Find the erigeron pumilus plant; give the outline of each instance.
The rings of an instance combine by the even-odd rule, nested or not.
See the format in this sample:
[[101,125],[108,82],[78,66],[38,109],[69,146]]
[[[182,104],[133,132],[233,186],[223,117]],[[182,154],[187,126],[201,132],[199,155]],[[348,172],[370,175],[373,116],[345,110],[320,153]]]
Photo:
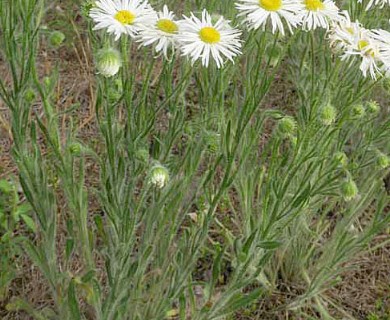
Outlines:
[[[20,239],[21,246],[46,280],[51,301],[44,307],[35,308],[19,300],[8,305],[8,309],[23,309],[37,319],[160,319],[172,318],[205,320],[226,318],[253,302],[267,300],[274,293],[287,289],[290,299],[284,306],[298,318],[309,312],[329,319],[327,307],[338,304],[325,294],[342,276],[343,267],[365,248],[373,237],[388,225],[389,219],[384,208],[390,203],[382,181],[389,169],[389,149],[388,110],[371,100],[370,89],[388,72],[388,31],[363,28],[368,15],[356,15],[359,20],[353,21],[330,0],[240,0],[229,6],[213,0],[204,8],[194,6],[192,2],[159,3],[159,11],[146,0],[101,0],[84,7],[91,27],[86,47],[91,44],[97,72],[91,85],[95,110],[96,138],[82,141],[78,133],[79,114],[58,103],[57,80],[54,72],[41,79],[36,58],[45,0],[19,0],[0,4],[1,51],[9,65],[11,83],[0,80],[0,95],[10,111],[14,155],[24,195],[33,209],[31,216],[36,225],[34,236]],[[280,87],[284,100],[268,103],[269,93]],[[89,167],[97,168],[98,174],[89,180]],[[89,203],[97,199],[99,208],[95,213]],[[56,241],[60,232],[64,232],[65,245]],[[371,9],[384,3],[375,1],[370,4]],[[42,110],[36,113],[37,101],[42,104]],[[299,292],[289,289],[289,284],[300,288]]]

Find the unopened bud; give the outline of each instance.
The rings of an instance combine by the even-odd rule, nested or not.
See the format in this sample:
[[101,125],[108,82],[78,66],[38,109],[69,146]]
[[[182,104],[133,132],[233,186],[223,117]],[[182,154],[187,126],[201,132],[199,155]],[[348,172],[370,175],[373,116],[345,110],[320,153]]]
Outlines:
[[355,182],[353,180],[349,179],[345,181],[344,181],[341,186],[341,191],[342,195],[345,200],[345,201],[349,201],[355,198],[358,194],[358,189]]
[[44,86],[48,89],[50,89],[53,83],[52,79],[51,78],[46,76],[46,77],[43,78],[43,82]]
[[334,123],[336,119],[337,113],[336,109],[331,105],[325,105],[320,111],[319,118],[320,120],[323,124],[328,126]]
[[141,148],[137,150],[135,155],[136,159],[142,162],[147,163],[149,159],[149,151],[145,148]]
[[150,182],[157,187],[161,189],[162,188],[168,183],[169,179],[169,173],[167,169],[163,166],[161,164],[157,164],[151,169],[150,176]]
[[97,54],[97,68],[99,73],[106,77],[111,77],[117,74],[119,70],[122,65],[120,54],[118,51],[112,48],[108,48],[106,49],[101,49]]
[[334,156],[334,161],[338,163],[338,165],[345,167],[348,163],[348,159],[347,155],[343,152],[339,151],[341,152],[336,152]]
[[84,148],[80,143],[76,142],[69,145],[69,149],[70,153],[74,156],[80,156],[82,153]]
[[380,105],[375,101],[370,101],[367,105],[366,109],[368,113],[372,114],[376,114],[380,112]]
[[215,132],[207,132],[205,137],[205,141],[207,145],[208,149],[211,153],[215,153],[219,150],[220,142],[220,134],[219,134]]
[[31,89],[27,89],[24,95],[24,97],[26,101],[26,102],[31,103],[36,99],[36,94],[34,90],[30,88]]
[[357,105],[353,107],[352,108],[351,113],[352,117],[357,118],[362,118],[365,114],[365,110],[363,106],[361,105]]
[[278,126],[278,130],[283,136],[287,136],[292,135],[294,134],[296,130],[297,124],[294,118],[289,116],[286,116],[279,120]]
[[390,158],[388,156],[381,152],[378,152],[377,159],[376,161],[378,166],[384,169],[388,168],[390,165]]
[[62,32],[58,31],[54,31],[50,34],[49,41],[49,42],[51,46],[56,48],[60,46],[63,42],[65,40],[65,36]]

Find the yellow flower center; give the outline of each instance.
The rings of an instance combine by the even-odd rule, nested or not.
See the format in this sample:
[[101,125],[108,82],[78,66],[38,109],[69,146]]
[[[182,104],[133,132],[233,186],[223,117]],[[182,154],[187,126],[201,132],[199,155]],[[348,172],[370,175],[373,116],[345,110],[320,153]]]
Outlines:
[[114,18],[118,21],[124,25],[132,25],[136,17],[133,13],[127,10],[120,10],[115,14]]
[[282,6],[282,0],[259,0],[259,6],[268,11],[275,11],[279,10]]
[[316,11],[323,10],[325,7],[321,0],[304,0],[304,4],[305,4],[307,10],[314,11]]
[[368,46],[369,46],[369,42],[366,40],[360,40],[358,43],[358,49],[362,51],[366,54],[372,56],[370,57],[374,57],[375,54],[373,50],[371,49],[366,49],[368,50],[364,49]]
[[178,31],[178,27],[176,23],[168,19],[161,19],[159,20],[158,20],[156,25],[158,29],[164,32],[171,34],[175,33]]
[[211,27],[204,27],[200,30],[199,35],[200,39],[204,42],[210,44],[214,44],[219,42],[221,37],[220,34],[215,28]]
[[354,33],[354,31],[352,27],[346,27],[347,32],[351,34],[352,36]]
[[362,50],[369,45],[368,41],[364,40],[360,40],[358,43],[358,46],[359,50]]

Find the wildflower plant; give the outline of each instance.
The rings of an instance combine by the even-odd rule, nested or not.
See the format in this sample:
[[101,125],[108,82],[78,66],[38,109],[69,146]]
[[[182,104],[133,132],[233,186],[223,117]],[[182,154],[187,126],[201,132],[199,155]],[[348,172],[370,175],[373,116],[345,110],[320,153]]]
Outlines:
[[[11,313],[23,310],[35,319],[163,319],[170,318],[206,320],[226,318],[258,300],[272,300],[272,294],[291,284],[302,288],[282,307],[301,317],[308,310],[329,319],[327,307],[337,305],[326,293],[340,278],[347,263],[364,250],[373,238],[388,226],[390,218],[386,211],[389,201],[383,181],[389,170],[389,111],[372,101],[372,90],[387,72],[387,32],[362,27],[373,23],[363,10],[354,10],[354,23],[330,0],[238,1],[227,6],[215,1],[191,1],[178,8],[178,1],[154,4],[144,0],[102,0],[84,5],[89,51],[94,55],[92,91],[97,140],[79,138],[78,115],[64,109],[57,99],[58,73],[40,74],[38,54],[46,0],[17,0],[0,4],[0,50],[11,80],[0,79],[0,97],[8,109],[13,143],[12,153],[21,187],[29,208],[20,213],[21,223],[30,229],[11,244],[29,258],[42,274],[51,300],[43,310],[24,297],[13,297],[6,306]],[[275,104],[270,99],[281,81],[293,88],[288,100]],[[87,169],[96,167],[94,184]],[[383,5],[375,0],[369,8]],[[91,201],[96,201],[98,209],[93,211]],[[378,12],[379,21],[387,16]]]

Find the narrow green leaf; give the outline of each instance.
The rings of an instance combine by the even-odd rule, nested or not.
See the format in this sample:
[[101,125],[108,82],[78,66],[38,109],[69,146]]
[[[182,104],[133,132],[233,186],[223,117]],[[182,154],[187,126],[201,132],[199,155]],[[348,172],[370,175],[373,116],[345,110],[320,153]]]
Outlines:
[[80,311],[74,283],[74,280],[71,280],[69,284],[68,291],[68,304],[70,313],[72,317],[72,320],[81,320],[81,315]]
[[66,240],[65,249],[66,258],[68,261],[73,251],[74,247],[74,240],[72,239],[68,239]]
[[261,241],[263,242],[259,242],[257,246],[263,249],[270,250],[274,250],[281,246],[282,244],[281,242],[275,241]]
[[24,203],[20,205],[17,208],[17,214],[20,215],[24,215],[28,213],[32,210],[31,205],[28,203]]
[[22,219],[25,223],[29,229],[35,233],[37,229],[36,225],[33,219],[29,216],[25,214],[21,214],[21,217]]

